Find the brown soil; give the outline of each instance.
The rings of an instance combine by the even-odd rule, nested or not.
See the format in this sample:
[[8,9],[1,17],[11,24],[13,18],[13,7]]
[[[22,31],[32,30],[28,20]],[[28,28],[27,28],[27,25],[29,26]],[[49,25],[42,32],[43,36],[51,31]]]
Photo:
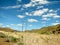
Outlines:
[[13,43],[11,42],[6,42],[4,38],[0,38],[0,45],[13,45]]

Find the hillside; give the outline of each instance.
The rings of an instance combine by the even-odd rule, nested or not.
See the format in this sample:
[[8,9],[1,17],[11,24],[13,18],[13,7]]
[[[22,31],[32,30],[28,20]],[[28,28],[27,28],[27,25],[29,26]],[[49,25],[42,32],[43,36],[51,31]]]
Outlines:
[[[44,27],[40,29],[29,31],[22,32],[14,31],[13,29],[7,28],[0,28],[0,45],[60,45],[60,24],[53,26]],[[47,35],[48,34],[50,35]]]
[[22,31],[18,31],[10,28],[4,28],[0,27],[0,31],[11,32],[20,32]]
[[[51,26],[45,27],[43,27],[40,29],[29,30],[23,31],[26,32],[36,33],[45,34],[56,34],[60,33],[60,24]],[[10,28],[0,28],[0,31],[13,32],[22,32],[20,31],[14,30]]]
[[40,28],[42,29],[37,29],[29,31],[28,30],[24,32],[33,32],[31,33],[35,32],[34,33],[46,34],[60,34],[60,24],[52,26],[51,26]]
[[0,31],[12,32],[14,32],[14,30],[9,28],[0,28]]

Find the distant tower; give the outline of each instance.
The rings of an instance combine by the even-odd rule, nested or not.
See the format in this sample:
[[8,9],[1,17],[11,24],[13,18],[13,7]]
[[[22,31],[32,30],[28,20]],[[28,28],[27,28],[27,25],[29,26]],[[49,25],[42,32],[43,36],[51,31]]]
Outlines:
[[23,23],[22,26],[22,31],[23,31],[27,30],[27,26],[26,23]]
[[25,24],[22,24],[22,33],[24,29],[23,28],[24,26],[23,25]]
[[28,30],[27,29],[27,23],[24,23],[24,31]]
[[[22,32],[26,30],[27,30],[27,22],[26,24],[24,20],[21,20],[22,24],[22,29],[21,30]],[[17,3],[17,5],[20,5],[20,0],[18,0]],[[17,13],[20,13],[20,6],[17,11]],[[22,8],[22,10],[23,10],[23,9]]]

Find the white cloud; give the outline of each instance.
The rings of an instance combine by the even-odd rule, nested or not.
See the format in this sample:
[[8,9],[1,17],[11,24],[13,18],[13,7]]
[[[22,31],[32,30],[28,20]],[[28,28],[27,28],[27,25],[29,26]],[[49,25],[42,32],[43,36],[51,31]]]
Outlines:
[[59,22],[57,19],[56,22]]
[[26,12],[24,13],[27,15],[32,16],[32,13]]
[[42,18],[42,20],[51,20],[48,18]]
[[47,7],[46,9],[38,10],[34,11],[33,15],[36,16],[40,16],[46,12],[48,11]]
[[47,8],[46,8],[39,10],[35,10],[30,13],[29,12],[25,12],[26,15],[31,16],[40,16],[45,13],[50,9]]
[[[27,4],[24,4],[23,6],[24,8],[33,7],[37,5],[46,4],[51,3],[46,0],[31,0],[31,2]],[[37,2],[38,2],[38,3],[37,4]]]
[[24,26],[21,24],[17,24],[17,26]]
[[3,25],[1,22],[0,25]]
[[46,12],[50,9],[47,8],[44,8],[43,11]]
[[56,15],[57,14],[51,13],[46,14],[48,15],[42,15],[42,17],[52,17]]
[[[60,17],[57,13],[58,9],[56,10],[51,9],[49,10],[48,8],[48,13],[44,15],[41,16],[44,17],[51,17],[56,18],[60,18]],[[46,9],[45,11],[47,11]]]
[[37,16],[41,16],[44,12],[42,10],[38,10],[33,12],[35,13],[32,15]]
[[28,19],[28,22],[38,22],[38,20],[34,19]]
[[[3,7],[1,8],[7,9],[14,8],[18,8],[22,6],[22,8],[24,8],[33,7],[37,5],[46,4],[51,3],[46,0],[31,0],[31,2],[27,4],[19,5],[11,6]],[[22,1],[21,0],[17,0],[17,4],[20,4],[18,3]],[[38,3],[37,4],[37,2],[38,2]]]
[[55,15],[54,18],[60,18],[60,16],[59,15]]
[[26,12],[24,13],[28,16],[33,16],[33,14],[28,12]]
[[1,22],[0,25],[2,27],[10,27],[10,25],[3,25]]
[[7,26],[2,26],[4,28]]
[[33,16],[33,14],[28,12],[26,12],[24,13],[28,16]]
[[3,25],[3,23],[0,23],[0,27],[6,28],[4,27],[10,27],[10,25]]
[[34,3],[38,2],[40,4],[45,4],[50,3],[46,0],[30,0]]
[[57,13],[49,13],[46,15],[42,15],[42,17],[49,18],[47,17],[59,18],[60,18],[59,14],[58,16]]
[[57,23],[52,23],[52,25],[55,25],[60,24],[60,23],[56,22]]
[[7,9],[14,8],[18,8],[22,5],[14,5],[16,6],[12,6],[2,7],[0,8]]
[[48,11],[52,13],[55,12],[55,14],[58,10],[59,9],[55,10],[52,9]]
[[32,25],[29,25],[29,27],[32,27]]
[[22,18],[26,17],[22,15],[17,15],[17,17]]
[[41,22],[41,23],[45,24],[47,22],[45,21]]
[[24,26],[21,24],[10,24],[13,26]]
[[46,24],[43,24],[43,27],[46,27]]
[[11,24],[9,25],[13,25],[15,24]]
[[46,1],[42,0],[44,1],[39,2],[39,4],[46,4],[50,2]]
[[28,4],[24,4],[23,7],[27,8],[32,6],[36,6],[31,2]]
[[10,27],[10,25],[6,25],[5,27]]
[[0,27],[4,26],[2,25],[4,24],[0,23]]
[[29,15],[29,13],[27,12],[24,13],[27,15]]
[[43,8],[45,6],[37,6],[37,9]]
[[53,12],[55,11],[51,9],[50,11],[49,9],[49,12]]
[[[21,10],[24,10],[24,8],[21,8]],[[20,10],[19,9],[19,11],[20,11]]]
[[20,2],[22,1],[20,0],[16,0]]

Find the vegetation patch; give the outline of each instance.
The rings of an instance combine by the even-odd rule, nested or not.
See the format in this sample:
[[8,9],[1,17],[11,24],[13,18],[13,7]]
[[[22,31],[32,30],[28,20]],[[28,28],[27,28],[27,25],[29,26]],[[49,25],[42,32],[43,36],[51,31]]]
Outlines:
[[0,38],[5,38],[6,37],[5,34],[4,34],[0,32]]
[[18,45],[25,45],[23,43],[19,43]]

